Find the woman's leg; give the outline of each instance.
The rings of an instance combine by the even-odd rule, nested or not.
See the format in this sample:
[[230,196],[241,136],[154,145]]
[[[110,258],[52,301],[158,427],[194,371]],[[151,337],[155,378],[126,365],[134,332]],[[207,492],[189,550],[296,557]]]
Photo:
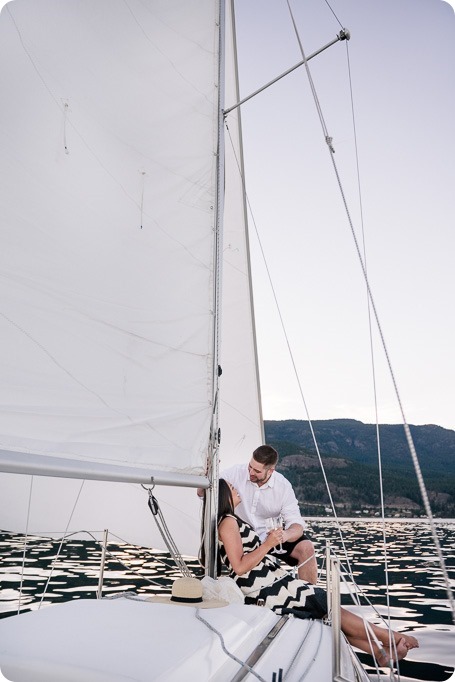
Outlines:
[[380,665],[386,665],[390,659],[395,660],[396,657],[399,661],[406,656],[409,650],[419,646],[417,639],[415,637],[392,631],[391,636],[395,643],[389,651],[390,634],[388,629],[379,627],[369,622],[369,626],[377,639],[386,648],[379,648],[372,637],[370,644],[363,619],[348,610],[341,608],[341,628],[351,644],[356,647],[368,653],[373,653],[375,657]]

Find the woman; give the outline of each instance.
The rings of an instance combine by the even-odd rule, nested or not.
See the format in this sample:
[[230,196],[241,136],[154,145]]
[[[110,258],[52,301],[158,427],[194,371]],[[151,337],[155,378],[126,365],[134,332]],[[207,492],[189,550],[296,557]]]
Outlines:
[[[269,552],[282,541],[282,529],[272,530],[262,544],[252,528],[234,514],[234,509],[241,501],[236,489],[221,478],[219,482],[218,521],[219,547],[221,559],[245,596],[245,603],[250,604],[262,603],[278,613],[287,608],[297,609],[302,617],[315,618],[323,618],[327,613],[327,604],[325,591],[293,577],[280,567]],[[408,650],[420,646],[414,637],[391,631],[394,643],[388,652],[383,647],[389,647],[389,630],[369,624],[381,646],[372,643],[373,652],[380,666],[388,665],[390,659],[402,659],[407,655]],[[371,653],[371,646],[366,633],[364,622],[361,618],[342,608],[341,613],[341,628],[351,644],[367,653]]]

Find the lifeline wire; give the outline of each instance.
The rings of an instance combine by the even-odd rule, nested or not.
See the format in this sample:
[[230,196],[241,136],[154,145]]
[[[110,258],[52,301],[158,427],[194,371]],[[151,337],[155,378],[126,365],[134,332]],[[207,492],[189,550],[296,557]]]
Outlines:
[[[305,60],[305,66],[322,128],[329,151],[333,167],[348,220],[356,251],[362,270],[372,308],[392,381],[402,417],[404,429],[425,509],[429,522],[444,579],[446,591],[452,612],[452,620],[455,625],[455,603],[446,566],[438,538],[426,488],[421,471],[420,465],[412,436],[408,425],[390,358],[371,289],[364,261],[358,243],[343,188],[334,156],[334,149],[332,145],[332,139],[329,135],[323,116],[322,111],[312,79],[308,64]],[[287,2],[304,60],[305,58],[303,50],[288,0]]]
[[[160,583],[147,577],[140,573],[132,567],[128,565],[120,559],[112,552],[106,549],[106,554],[116,562],[122,566],[128,571],[148,583],[162,587],[162,583]],[[80,534],[87,534],[98,545],[102,548],[102,542],[95,536],[93,532],[84,529],[80,529],[64,535],[58,538],[52,538],[52,542],[67,542],[72,536]],[[167,569],[172,569],[174,565],[151,552],[150,551],[153,560],[163,565]],[[108,534],[127,545],[131,543],[128,541],[112,533]],[[49,538],[45,537],[40,541],[49,543]]]
[[[394,651],[397,659],[396,643],[395,640],[392,636],[392,630],[390,626],[378,612],[372,603],[357,584],[353,583],[354,586],[369,604],[375,614],[385,626],[389,633],[389,651]],[[380,642],[374,633],[370,624],[365,617],[360,616],[364,623],[364,627],[371,651],[373,657],[375,662],[376,673],[379,678],[379,668],[375,657],[373,651],[371,640],[372,638],[374,640],[379,649],[384,651],[382,642]],[[341,572],[340,576],[348,590],[351,597],[355,602],[354,596],[350,590],[350,586]],[[390,680],[395,680],[395,675],[391,666]],[[397,661],[398,678],[399,680],[399,670],[398,663]]]
[[38,611],[40,609],[52,575],[55,565],[55,563],[59,556],[61,551],[62,547],[68,528],[70,524],[85,482],[83,479],[78,493],[65,530],[56,556],[53,560],[50,573],[46,582],[40,602],[38,607]]
[[[392,630],[390,624],[386,622],[381,614],[377,611],[375,607],[364,593],[359,585],[355,582],[351,575],[352,583],[349,583],[346,579],[342,571],[340,571],[340,577],[344,584],[347,588],[349,595],[354,603],[360,604],[360,600],[359,595],[362,596],[372,609],[374,613],[385,626],[389,633],[389,651],[394,650],[396,656],[396,643],[392,635]],[[372,637],[379,649],[383,649],[383,645],[378,640],[366,618],[362,616],[360,616],[363,620],[367,638],[373,658],[375,662],[376,674],[379,680],[379,668],[375,657],[373,651],[371,640]],[[390,677],[391,681],[395,680],[395,676],[392,668],[390,668]],[[340,560],[340,568],[346,573],[346,569]],[[357,592],[355,596],[351,589],[352,584]],[[338,558],[332,547],[331,550],[331,554],[337,558]],[[398,681],[399,679],[399,668],[398,670]]]
[[[153,558],[153,560],[157,561],[162,564],[167,568],[173,568],[173,567],[168,561],[164,559],[159,557],[150,550],[149,550],[151,555]],[[117,539],[126,544],[130,544],[130,543],[119,536],[115,535],[114,533],[110,533],[111,536]],[[128,569],[134,573],[134,569],[130,568]],[[100,541],[97,540],[98,543],[101,544]],[[128,568],[124,563],[123,565],[127,568]],[[175,560],[173,560],[173,561],[175,565]]]
[[23,554],[21,570],[21,578],[20,583],[18,605],[18,609],[17,613],[20,613],[22,594],[23,582],[25,566],[25,561],[27,545],[28,533],[30,514],[33,485],[34,478],[33,474],[31,477],[28,502],[27,513],[26,527],[25,532]]
[[[132,573],[138,576],[140,579],[157,586],[162,587],[162,584],[145,576],[126,564],[122,561],[106,548],[106,554],[127,570]],[[93,534],[88,531],[83,531],[90,535],[97,544],[102,548],[102,542],[97,539]],[[163,561],[162,562],[167,567],[165,568],[170,568],[169,564]],[[154,560],[159,560],[153,555]]]

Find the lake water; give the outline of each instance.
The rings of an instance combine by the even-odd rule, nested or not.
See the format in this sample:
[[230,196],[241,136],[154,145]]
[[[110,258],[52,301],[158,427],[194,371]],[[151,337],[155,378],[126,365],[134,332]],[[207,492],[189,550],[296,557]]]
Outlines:
[[[387,522],[387,548],[391,622],[394,629],[412,631],[421,643],[400,666],[401,680],[455,680],[455,630],[441,571],[428,524],[420,520],[412,522]],[[96,597],[101,549],[97,542],[70,537],[64,543],[58,557],[59,541],[33,537],[28,540],[22,589],[21,610],[38,609],[42,599],[42,606],[71,599]],[[142,594],[169,590],[170,581],[179,575],[168,554],[131,546],[108,543],[109,554],[104,575],[103,596],[130,590]],[[340,522],[348,557],[356,581],[369,601],[383,617],[387,617],[382,529],[380,522],[362,520]],[[10,616],[18,610],[22,560],[24,549],[23,537],[4,533],[0,535],[0,570],[3,588],[0,595],[0,617]],[[330,542],[343,564],[347,564],[337,528],[332,520],[309,520],[308,530],[316,545],[319,567],[323,569],[326,539]],[[455,521],[438,522],[437,530],[452,588],[455,589]],[[373,608],[364,600],[354,610],[373,616]],[[193,560],[188,564],[196,575],[203,576],[198,562]],[[353,604],[344,585],[342,604]],[[363,656],[364,663],[368,666],[369,658]],[[43,591],[49,580],[44,598]]]

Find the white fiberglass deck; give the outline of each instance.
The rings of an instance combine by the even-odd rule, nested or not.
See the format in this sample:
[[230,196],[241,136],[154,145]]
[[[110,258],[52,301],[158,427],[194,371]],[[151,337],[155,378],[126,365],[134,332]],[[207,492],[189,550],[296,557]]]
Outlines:
[[[120,598],[113,600],[79,600],[0,620],[0,664],[3,675],[14,682],[123,682],[159,680],[163,682],[178,682],[189,679],[227,681],[235,677],[242,667],[224,653],[218,636],[196,617],[197,613],[221,633],[226,649],[244,662],[280,618],[265,608],[236,604],[214,609],[201,609]],[[308,681],[326,682],[332,679],[331,628],[318,621],[304,621],[291,618],[253,669],[264,679],[271,680],[273,673],[283,667],[287,681],[300,680],[305,675]],[[349,679],[355,679],[347,648],[343,655],[345,671]],[[247,673],[246,680],[258,679]],[[296,658],[294,666],[288,671],[291,661]]]

